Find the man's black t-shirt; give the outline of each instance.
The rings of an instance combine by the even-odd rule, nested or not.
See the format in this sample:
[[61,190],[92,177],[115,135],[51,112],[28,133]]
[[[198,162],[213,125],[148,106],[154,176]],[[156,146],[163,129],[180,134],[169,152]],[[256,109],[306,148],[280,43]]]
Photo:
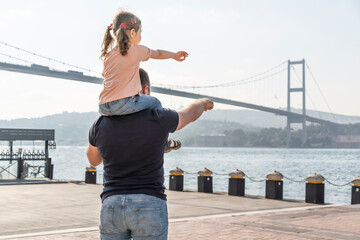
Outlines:
[[164,175],[163,162],[164,150],[167,140],[169,132],[174,132],[178,125],[179,117],[177,112],[169,109],[162,109],[160,110],[146,110],[133,114],[122,116],[116,116],[100,117],[92,126],[89,133],[89,143],[98,148],[103,160],[104,170],[104,188],[101,196],[102,200],[109,196],[117,194],[149,194],[160,198],[166,200],[164,182]]

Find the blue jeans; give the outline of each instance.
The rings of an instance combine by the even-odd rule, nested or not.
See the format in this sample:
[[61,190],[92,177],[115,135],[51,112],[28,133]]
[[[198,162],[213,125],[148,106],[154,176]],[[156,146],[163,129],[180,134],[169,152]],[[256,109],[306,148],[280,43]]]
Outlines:
[[99,106],[99,112],[102,116],[121,115],[125,115],[130,114],[141,111],[145,109],[162,109],[162,106],[160,101],[156,98],[148,95],[143,94],[141,95],[137,95],[130,97],[120,99],[100,105]]
[[130,239],[137,240],[142,239],[155,240],[166,240],[168,232],[168,214],[166,201],[150,195],[142,194],[127,194],[123,195],[114,195],[107,197],[103,202],[100,217],[100,240],[119,240],[124,239],[128,240]]

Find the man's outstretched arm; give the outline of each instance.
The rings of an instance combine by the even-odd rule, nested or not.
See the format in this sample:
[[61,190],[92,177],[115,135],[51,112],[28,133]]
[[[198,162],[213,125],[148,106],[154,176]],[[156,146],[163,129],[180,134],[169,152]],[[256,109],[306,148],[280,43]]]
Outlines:
[[213,101],[211,99],[205,98],[203,99],[199,99],[192,103],[187,107],[178,111],[177,110],[179,117],[179,122],[176,130],[180,130],[188,124],[198,119],[202,114],[205,111],[213,109],[214,105]]
[[88,160],[91,166],[95,167],[102,163],[103,161],[103,160],[97,147],[93,146],[90,144],[89,144],[86,152]]

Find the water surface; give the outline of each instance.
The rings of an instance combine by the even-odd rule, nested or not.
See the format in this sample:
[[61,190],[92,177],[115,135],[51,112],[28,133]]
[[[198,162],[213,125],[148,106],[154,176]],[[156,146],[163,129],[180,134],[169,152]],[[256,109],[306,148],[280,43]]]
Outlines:
[[[300,180],[313,173],[319,173],[328,179],[338,184],[349,182],[355,177],[360,175],[360,149],[271,149],[249,148],[188,148],[184,147],[176,151],[165,154],[165,163],[164,165],[166,176],[171,168],[179,167],[188,172],[194,173],[206,167],[214,172],[222,174],[226,174],[236,169],[240,169],[253,178],[260,180],[265,178],[266,174],[274,170],[279,171],[288,177],[296,180]],[[54,179],[84,180],[85,167],[89,165],[85,154],[86,147],[60,146],[55,150],[49,151],[54,164]],[[350,203],[351,190],[351,186],[337,187],[325,184],[325,201],[329,203]],[[305,183],[298,183],[289,181],[284,179],[284,198],[288,198],[304,200],[305,194]],[[246,194],[260,195],[264,197],[265,189],[265,182],[253,182],[246,178]],[[214,191],[228,191],[228,176],[224,175],[214,175],[213,179],[214,187]],[[185,189],[197,190],[197,174],[185,174],[184,185]],[[102,183],[102,164],[98,168],[98,183]],[[168,176],[164,185],[168,188]]]

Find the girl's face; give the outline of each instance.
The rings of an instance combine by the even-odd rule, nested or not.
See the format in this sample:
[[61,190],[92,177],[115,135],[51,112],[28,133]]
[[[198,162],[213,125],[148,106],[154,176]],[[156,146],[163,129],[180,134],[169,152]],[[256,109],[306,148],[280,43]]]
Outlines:
[[137,32],[136,33],[135,29],[131,29],[130,34],[131,44],[139,44],[141,40],[141,34],[142,30],[141,25]]

